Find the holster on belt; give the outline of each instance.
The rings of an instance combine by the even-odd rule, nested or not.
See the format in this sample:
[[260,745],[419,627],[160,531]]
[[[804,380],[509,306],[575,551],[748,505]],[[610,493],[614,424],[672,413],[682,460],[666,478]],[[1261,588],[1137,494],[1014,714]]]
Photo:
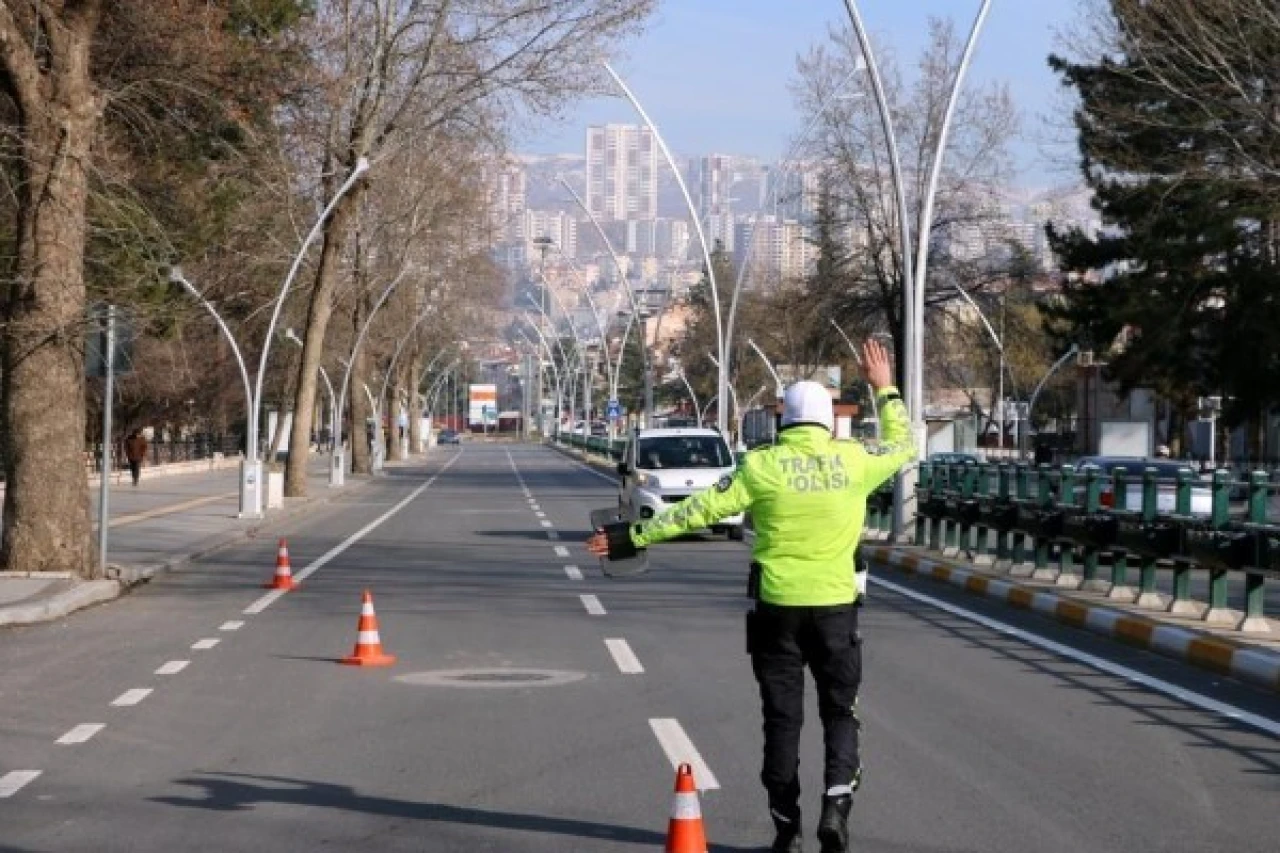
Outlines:
[[747,587],[747,596],[754,601],[760,601],[762,566],[757,562],[753,561],[750,565]]

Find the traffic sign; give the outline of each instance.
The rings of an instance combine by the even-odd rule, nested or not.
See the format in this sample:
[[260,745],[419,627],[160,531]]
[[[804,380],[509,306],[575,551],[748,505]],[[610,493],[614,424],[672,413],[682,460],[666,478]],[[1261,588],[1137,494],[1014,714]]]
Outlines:
[[607,418],[614,419],[621,417],[621,407],[619,401],[616,399],[609,399],[607,406]]

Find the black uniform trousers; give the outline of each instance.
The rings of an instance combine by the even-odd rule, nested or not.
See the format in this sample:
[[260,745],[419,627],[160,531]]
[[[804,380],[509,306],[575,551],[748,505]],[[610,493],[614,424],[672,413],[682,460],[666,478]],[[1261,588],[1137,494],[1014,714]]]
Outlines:
[[819,711],[824,733],[825,757],[824,778],[826,787],[856,784],[860,766],[858,747],[860,725],[855,708],[861,677],[861,654],[856,604],[813,607],[791,607],[758,602],[748,618],[748,648],[761,697],[763,715],[764,753],[761,780],[768,792],[771,806],[786,811],[795,808],[800,794],[798,780],[799,746],[804,714],[805,667],[812,673],[818,691]]

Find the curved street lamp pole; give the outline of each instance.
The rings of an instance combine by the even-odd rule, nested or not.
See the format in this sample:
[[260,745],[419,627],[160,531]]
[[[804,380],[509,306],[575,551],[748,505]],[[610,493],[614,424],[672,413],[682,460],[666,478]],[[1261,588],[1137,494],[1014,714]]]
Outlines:
[[1026,418],[1028,430],[1019,430],[1019,454],[1025,456],[1025,441],[1030,430],[1032,413],[1036,401],[1044,386],[1055,373],[1072,358],[1078,354],[1080,347],[1076,344],[1072,344],[1068,351],[1055,362],[1034,389],[1029,399]]
[[748,338],[747,343],[759,357],[771,374],[775,382],[776,398],[780,400],[784,397],[784,384],[780,376],[774,366],[759,346],[755,343],[753,339]]
[[338,203],[370,167],[368,159],[360,156],[350,174],[321,213],[297,253],[279,291],[263,343],[252,399],[252,407],[248,415],[248,428],[247,457],[241,468],[241,504],[248,503],[242,515],[259,518],[262,514],[262,461],[258,446],[263,385],[270,348],[284,303],[309,247],[320,233],[324,224]]
[[698,426],[702,426],[703,414],[697,395],[688,380],[682,369],[677,372],[688,392],[694,407]]
[[[328,374],[322,364],[317,366],[318,373],[325,384],[329,406],[329,418],[330,432],[332,433],[336,419],[336,397],[332,383]],[[304,343],[292,327],[285,329],[284,335],[285,339],[299,347],[303,347]],[[332,447],[329,452],[332,454]]]
[[[353,345],[346,363],[346,368],[339,392],[339,403],[338,410],[340,418],[335,427],[335,447],[332,464],[330,468],[330,487],[342,486],[345,482],[345,461],[341,415],[344,410],[352,371],[356,360],[356,356],[378,312],[407,273],[408,268],[405,264],[399,272],[386,287],[379,297],[362,326]],[[374,449],[376,470],[377,466],[376,457],[380,453],[381,423],[380,418],[375,418],[375,440]],[[376,411],[377,407],[371,403],[371,407]]]
[[[624,329],[613,373],[613,385],[610,396],[611,402],[617,399],[622,363],[631,329],[641,313],[634,294],[628,282],[626,269],[598,219],[567,181],[561,176],[560,182],[592,224],[606,249],[610,255],[619,274],[620,285],[631,305],[631,314]],[[651,375],[651,367],[648,347],[642,330],[641,350],[643,361],[642,369],[647,377]],[[614,428],[614,420],[610,419],[610,434],[612,438]],[[614,313],[617,313],[621,299],[615,301]]]
[[967,291],[956,282],[954,287],[979,316],[980,320],[997,348],[999,356],[998,375],[998,388],[995,403],[992,408],[992,420],[995,416],[995,406],[999,406],[1000,415],[999,422],[998,447],[1004,449],[1004,435],[1006,419],[1005,414],[1004,391],[1004,384],[1006,361],[1005,344],[995,331],[985,314]]
[[[180,266],[174,266],[169,269],[168,276],[170,282],[179,285],[198,301],[213,318],[230,346],[237,363],[242,380],[247,410],[247,417],[251,419],[254,408],[254,398],[247,366],[241,350],[231,330],[209,300],[204,297],[186,277]],[[238,512],[239,517],[256,517],[260,515],[260,492],[257,499],[258,510],[254,509],[254,495],[245,485],[250,481],[245,469],[252,449],[256,445],[246,444],[246,459],[242,461],[240,482]]]
[[[647,125],[664,156],[680,189],[700,243],[711,291],[712,303],[717,336],[718,368],[718,393],[723,399],[728,383],[729,363],[714,266],[702,224],[684,179],[656,124],[651,119],[639,101],[623,80],[608,63],[603,63],[604,67]],[[717,408],[717,429],[723,433],[727,432],[727,420],[722,407]]]
[[[903,301],[904,390],[911,420],[911,432],[919,453],[923,458],[927,442],[923,397],[924,286],[927,278],[928,240],[939,177],[958,95],[990,5],[990,0],[983,0],[973,26],[949,95],[932,160],[918,228],[918,246],[913,244],[900,156],[892,115],[870,39],[855,0],[843,0],[869,73],[888,152],[899,222]],[[896,478],[892,537],[897,540],[906,529],[914,513],[917,467],[911,466]]]
[[[601,319],[601,313],[592,295],[590,287],[586,280],[583,272],[573,259],[568,257],[557,244],[555,247],[572,270],[578,279],[579,287],[588,302],[602,346],[608,338],[608,327]],[[608,374],[611,397],[616,397],[618,383],[615,370],[610,360],[606,357],[605,364]]]

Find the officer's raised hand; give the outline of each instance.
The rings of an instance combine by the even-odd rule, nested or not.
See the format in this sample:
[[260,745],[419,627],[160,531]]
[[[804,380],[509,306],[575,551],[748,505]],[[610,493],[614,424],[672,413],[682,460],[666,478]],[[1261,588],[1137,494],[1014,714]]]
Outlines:
[[867,380],[876,391],[893,385],[893,374],[889,356],[885,347],[874,339],[868,339],[862,345],[863,362]]

